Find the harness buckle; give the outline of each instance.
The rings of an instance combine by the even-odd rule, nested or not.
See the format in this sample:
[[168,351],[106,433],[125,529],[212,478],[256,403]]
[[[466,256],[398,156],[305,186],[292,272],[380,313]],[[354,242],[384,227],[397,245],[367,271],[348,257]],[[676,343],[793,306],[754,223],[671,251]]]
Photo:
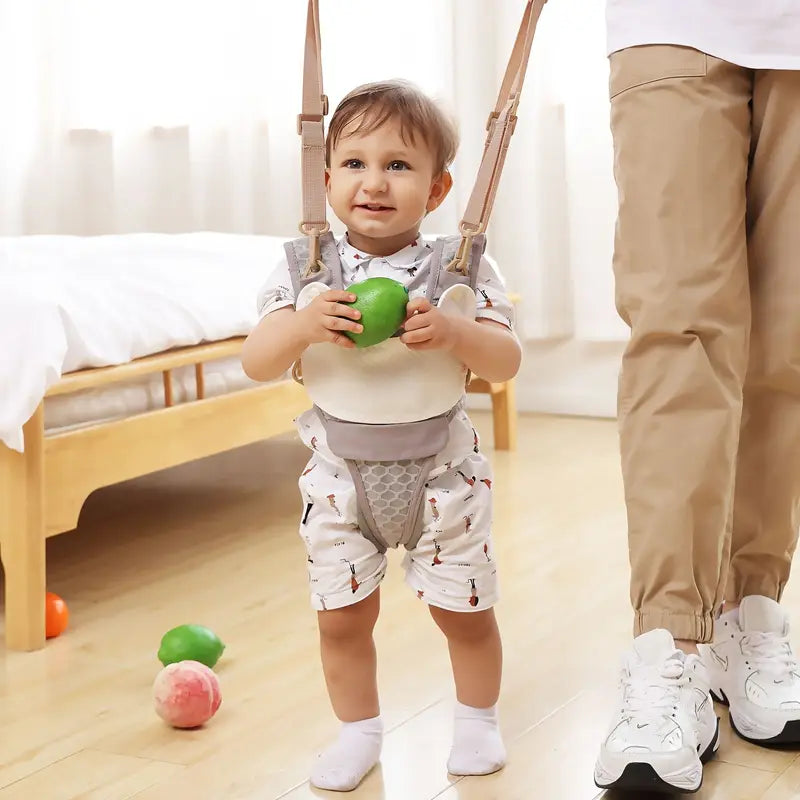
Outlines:
[[312,223],[301,222],[298,229],[305,235],[309,237],[309,257],[303,272],[302,278],[305,280],[311,275],[319,272],[325,267],[321,255],[320,237],[325,234],[330,230],[330,225],[327,220],[321,227]]
[[463,235],[456,255],[453,259],[447,266],[447,271],[458,271],[464,276],[468,275],[469,257],[473,238],[472,234]]
[[327,94],[322,94],[320,98],[322,106],[322,114],[311,113],[307,114],[303,113],[298,114],[297,119],[297,133],[302,135],[302,122],[311,122],[324,123],[324,117],[328,115],[329,111],[329,100]]
[[[516,114],[512,111],[507,117],[504,132],[500,135],[507,135],[509,140],[514,134],[516,129],[518,118]],[[489,116],[486,125],[486,129],[488,134],[486,138],[486,146],[488,147],[492,137],[493,129],[501,114],[493,111]]]
[[480,224],[476,225],[462,221],[459,225],[459,230],[462,236],[456,255],[446,268],[447,271],[457,271],[467,277],[469,273],[469,260],[473,239],[482,232],[483,226]]
[[[305,122],[313,122],[323,124],[325,113],[321,114],[304,114],[302,113],[297,115],[297,133],[302,136],[302,124]],[[324,105],[327,107],[327,97]]]

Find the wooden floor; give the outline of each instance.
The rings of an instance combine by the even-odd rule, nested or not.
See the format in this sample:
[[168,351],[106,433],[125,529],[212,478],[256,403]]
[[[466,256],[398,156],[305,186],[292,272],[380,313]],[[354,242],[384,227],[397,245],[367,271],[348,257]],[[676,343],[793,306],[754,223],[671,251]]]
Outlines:
[[[0,800],[299,800],[342,795],[311,791],[306,781],[309,760],[338,728],[326,701],[318,657],[314,614],[308,607],[304,551],[295,533],[300,504],[295,479],[307,456],[302,445],[288,437],[103,490],[87,502],[78,531],[48,542],[50,589],[66,597],[72,611],[72,629],[34,654],[0,653]],[[422,606],[402,584],[397,552],[384,588],[382,617],[377,632],[383,711],[388,730],[382,764],[351,797],[367,800],[590,800],[601,796],[591,778],[598,743],[608,721],[619,655],[630,639],[624,513],[613,422],[535,418],[521,419],[519,452],[495,454],[496,541],[504,593],[498,610],[507,656],[500,715],[510,757],[506,769],[491,778],[449,780],[445,767],[451,728],[452,686],[444,643]],[[224,702],[216,718],[203,730],[171,731],[154,715],[149,695],[159,666],[155,655],[162,632],[185,621],[213,627],[228,645],[218,669]],[[800,797],[800,762],[792,752],[759,750],[732,738],[725,718],[720,756],[708,768],[698,800],[783,800]],[[800,583],[791,585],[786,602],[800,620]],[[488,447],[491,443],[489,417],[475,414]]]

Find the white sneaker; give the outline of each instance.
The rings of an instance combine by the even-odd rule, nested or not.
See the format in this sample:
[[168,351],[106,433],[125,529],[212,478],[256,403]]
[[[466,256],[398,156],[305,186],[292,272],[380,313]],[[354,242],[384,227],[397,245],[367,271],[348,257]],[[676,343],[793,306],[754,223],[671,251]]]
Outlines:
[[634,639],[633,650],[624,657],[620,680],[621,701],[596,763],[594,777],[596,786],[643,792],[696,792],[702,784],[703,764],[713,756],[719,745],[719,723],[710,697],[708,673],[701,659],[695,655],[686,655],[675,647],[674,639],[668,631],[658,628]]
[[764,596],[751,596],[743,599],[739,608],[724,614],[716,621],[714,639],[712,645],[701,645],[700,649],[710,675],[712,694],[718,701],[729,704],[731,725],[740,738],[758,744],[800,744],[800,671],[789,642],[789,617],[777,602]]

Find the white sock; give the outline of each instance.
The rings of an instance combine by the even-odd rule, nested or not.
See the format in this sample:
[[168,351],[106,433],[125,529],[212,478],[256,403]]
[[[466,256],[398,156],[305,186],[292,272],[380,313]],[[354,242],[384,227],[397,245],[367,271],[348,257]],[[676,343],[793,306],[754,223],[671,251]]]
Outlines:
[[461,776],[468,775],[486,775],[497,771],[505,765],[506,753],[498,725],[497,706],[485,709],[480,709],[464,705],[456,701],[453,744],[447,766],[450,774]]
[[371,769],[377,764],[381,752],[383,736],[383,724],[380,716],[351,723],[343,723],[337,740],[319,756],[313,767],[310,779],[312,785],[318,788],[336,791],[350,791],[356,788]]

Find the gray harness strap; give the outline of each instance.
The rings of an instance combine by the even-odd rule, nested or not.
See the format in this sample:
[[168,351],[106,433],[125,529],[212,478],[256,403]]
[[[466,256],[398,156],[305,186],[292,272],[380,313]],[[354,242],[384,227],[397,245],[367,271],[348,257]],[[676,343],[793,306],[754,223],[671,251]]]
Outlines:
[[322,282],[333,288],[343,288],[343,282],[341,262],[333,234],[329,231],[321,236],[319,240],[324,269],[311,273],[304,278],[303,274],[309,255],[308,237],[299,238],[285,243],[284,247],[294,291],[294,296],[297,297],[304,286],[314,282]]
[[[333,453],[344,460],[353,479],[357,497],[358,524],[362,535],[374,544],[380,552],[403,545],[408,551],[416,547],[423,529],[425,485],[437,455],[443,451],[449,441],[449,423],[463,406],[463,400],[444,414],[419,421],[391,424],[369,424],[337,419],[315,406],[316,411],[326,432],[327,444]],[[467,276],[442,268],[454,258],[461,241],[461,236],[441,237],[435,243],[428,276],[421,272],[409,286],[410,291],[426,284],[425,296],[435,306],[444,290],[457,283],[467,283],[475,290],[481,256],[485,248],[485,237],[480,235],[473,242]],[[306,237],[287,242],[285,246],[290,275],[296,298],[304,285],[319,281],[334,289],[344,289],[342,266],[333,235],[329,232],[320,237],[321,253],[324,267],[304,277],[303,272],[308,260],[308,241]]]

